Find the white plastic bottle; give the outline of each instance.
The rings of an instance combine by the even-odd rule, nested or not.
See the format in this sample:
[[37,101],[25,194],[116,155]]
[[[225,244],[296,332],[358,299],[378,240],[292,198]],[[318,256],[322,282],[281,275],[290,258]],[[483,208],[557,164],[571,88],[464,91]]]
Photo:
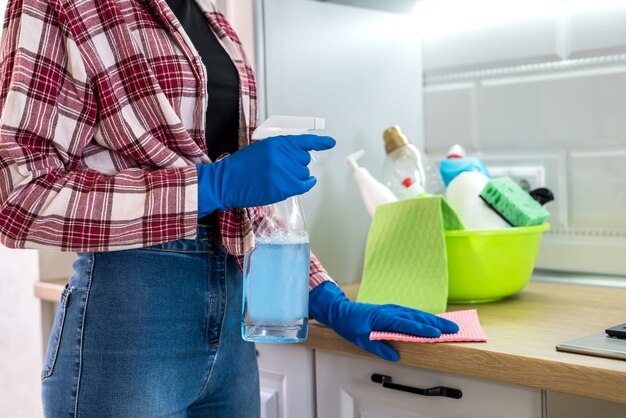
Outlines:
[[443,184],[439,172],[425,155],[421,155],[418,149],[411,144],[398,126],[392,126],[384,132],[385,149],[387,154],[384,165],[385,184],[395,194],[398,199],[404,199],[418,196],[424,193],[435,194],[443,194]]
[[462,221],[466,229],[470,230],[479,229],[485,229],[489,230],[509,228],[511,226],[480,198],[480,194],[490,180],[482,173],[474,171],[465,171],[457,175],[449,184],[446,193],[446,199],[450,205],[454,208]]
[[353,176],[359,187],[363,201],[370,215],[373,217],[377,207],[382,204],[389,203],[397,201],[396,196],[385,186],[374,178],[367,169],[360,167],[356,161],[364,155],[364,150],[359,150],[349,155],[346,159],[345,162],[353,168]]

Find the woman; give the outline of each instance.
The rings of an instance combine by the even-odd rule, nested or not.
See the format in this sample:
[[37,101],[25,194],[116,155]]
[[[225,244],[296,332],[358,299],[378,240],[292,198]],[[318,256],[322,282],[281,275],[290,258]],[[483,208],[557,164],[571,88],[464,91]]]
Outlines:
[[[242,255],[252,247],[252,227],[260,218],[256,207],[309,191],[317,181],[308,173],[309,151],[331,149],[335,140],[327,137],[274,137],[249,146],[256,120],[255,81],[234,31],[207,0],[9,0],[3,33],[0,106],[0,236],[2,244],[14,248],[43,248],[79,252],[72,275],[61,299],[44,362],[42,377],[44,409],[46,417],[254,417],[259,415],[258,375],[254,346],[240,339]],[[419,311],[389,305],[379,306],[349,302],[312,254],[310,273],[310,314],[352,342],[388,360],[397,361],[398,353],[383,342],[369,342],[371,329],[434,336],[459,329],[453,323]]]

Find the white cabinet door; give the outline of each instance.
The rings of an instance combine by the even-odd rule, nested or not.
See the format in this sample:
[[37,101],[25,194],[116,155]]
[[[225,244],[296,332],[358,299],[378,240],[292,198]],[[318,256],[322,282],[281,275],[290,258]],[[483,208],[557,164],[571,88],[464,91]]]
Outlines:
[[559,393],[548,391],[546,395],[546,402],[547,418],[587,418],[591,417],[612,418],[626,418],[626,404],[621,404],[567,394]]
[[[388,362],[341,355],[316,349],[316,361],[317,409],[319,418],[467,418],[471,417],[484,418],[500,417],[515,418],[541,418],[541,391],[528,388],[393,364]],[[430,397],[388,388],[372,381],[372,374],[388,376],[392,379],[392,383],[410,387],[427,388],[442,386],[462,391],[461,399],[445,397]]]
[[313,351],[297,344],[275,345],[271,344],[256,344],[260,377],[261,407],[261,418],[314,418],[314,382]]

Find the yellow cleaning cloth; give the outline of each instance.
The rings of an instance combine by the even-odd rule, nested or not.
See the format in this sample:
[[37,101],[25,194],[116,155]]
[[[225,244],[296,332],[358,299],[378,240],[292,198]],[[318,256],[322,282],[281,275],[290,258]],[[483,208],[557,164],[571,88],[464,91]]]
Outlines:
[[379,206],[376,211],[368,236],[363,275],[357,301],[379,304],[393,303],[433,313],[443,313],[447,305],[448,281],[447,260],[444,230],[463,229],[463,225],[454,211],[441,196],[429,196],[403,200]]

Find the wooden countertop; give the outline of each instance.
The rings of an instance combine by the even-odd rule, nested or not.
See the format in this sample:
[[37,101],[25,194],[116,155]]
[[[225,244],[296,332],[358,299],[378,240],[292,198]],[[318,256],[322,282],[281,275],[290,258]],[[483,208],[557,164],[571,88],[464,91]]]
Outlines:
[[[390,342],[401,354],[399,363],[419,367],[594,398],[626,404],[626,361],[559,352],[554,348],[557,344],[603,331],[607,327],[626,322],[626,289],[536,282],[530,282],[522,292],[515,296],[499,302],[473,305],[449,305],[447,310],[477,309],[481,324],[488,338],[487,343],[464,343],[422,344],[402,342]],[[307,346],[313,348],[366,356],[372,356],[338,336],[331,330],[315,322],[310,328]],[[358,284],[344,286],[347,295],[352,299],[357,295]]]
[[[488,339],[486,343],[421,344],[400,342],[389,342],[402,354],[399,363],[407,365],[583,396],[626,404],[626,361],[559,352],[554,349],[557,344],[603,331],[607,327],[626,322],[626,289],[536,282],[530,282],[522,293],[500,302],[472,305],[449,305],[448,310],[476,308]],[[310,328],[307,346],[346,354],[374,357],[339,337],[330,329],[313,322]],[[35,293],[44,300],[58,302],[65,280],[42,282],[36,285]],[[358,284],[344,286],[347,296],[354,299],[358,290]]]

